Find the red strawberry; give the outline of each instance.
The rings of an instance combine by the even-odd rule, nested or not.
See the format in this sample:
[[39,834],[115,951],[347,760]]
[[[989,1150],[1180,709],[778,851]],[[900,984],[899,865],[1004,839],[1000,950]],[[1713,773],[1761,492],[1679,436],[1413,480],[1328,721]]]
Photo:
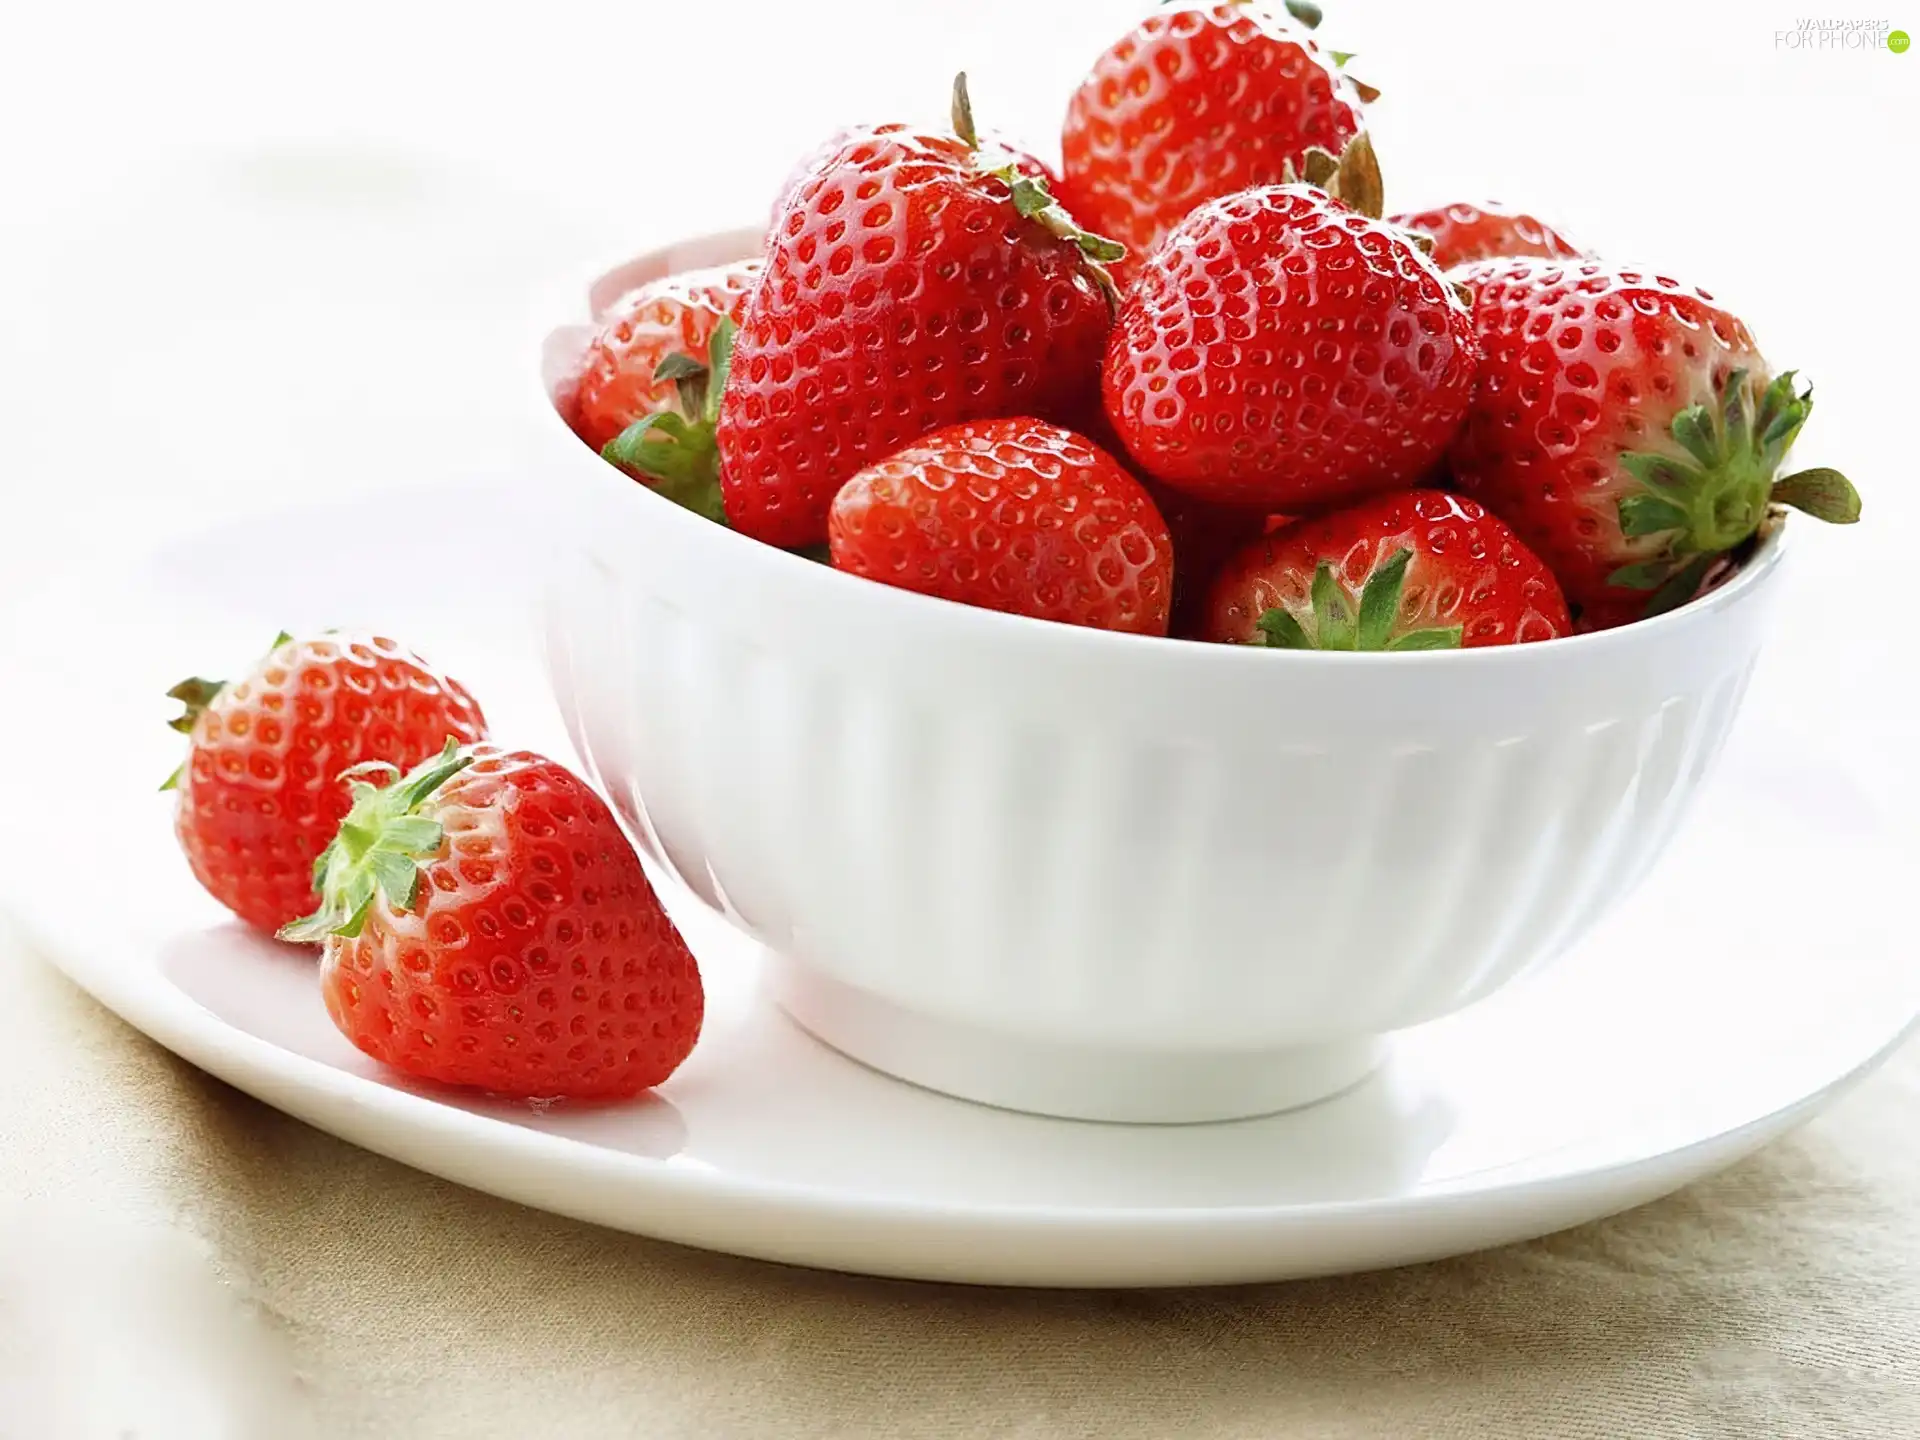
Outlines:
[[271,931],[310,911],[316,903],[313,866],[349,809],[347,787],[337,779],[343,769],[373,760],[408,766],[437,753],[450,736],[466,743],[486,734],[483,713],[458,683],[391,639],[359,634],[325,634],[296,640],[282,634],[270,652],[244,679],[231,683],[190,678],[167,692],[186,707],[172,726],[190,736],[189,756],[166,785],[178,791],[175,832],[196,878],[215,898],[252,926]]
[[1771,499],[1840,523],[1857,519],[1860,501],[1852,486],[1834,470],[1810,470],[1775,481],[1775,472],[1810,411],[1811,391],[1796,391],[1791,371],[1775,378],[1744,324],[1705,293],[1660,276],[1601,264],[1519,259],[1483,262],[1460,273],[1475,291],[1474,322],[1485,354],[1470,411],[1450,457],[1461,487],[1496,511],[1553,567],[1568,597],[1590,625],[1618,623],[1671,608],[1695,596],[1715,560],[1756,533]]
[[806,546],[825,538],[828,509],[841,484],[858,469],[944,424],[1002,415],[1068,416],[1091,395],[1110,317],[1110,282],[1097,262],[1117,255],[1119,247],[1079,230],[1040,183],[1023,174],[1017,157],[978,146],[962,85],[956,84],[955,135],[896,132],[858,138],[812,172],[786,208],[734,347],[717,430],[727,519],[743,533],[780,546]]
[[1431,238],[1434,244],[1429,257],[1442,269],[1495,257],[1536,256],[1567,259],[1582,258],[1588,253],[1546,222],[1490,201],[1482,205],[1459,203],[1421,212],[1394,216],[1391,223]]
[[[851,144],[863,140],[910,134],[910,127],[899,122],[878,125],[843,127],[801,159],[790,172],[780,187],[770,213],[769,236],[776,235],[787,205],[816,170],[835,158]],[[1053,168],[994,130],[980,132],[982,146],[1006,151],[1023,174],[1047,183],[1056,198],[1061,198],[1060,181]]]
[[1255,0],[1196,8],[1171,6],[1154,12],[1101,56],[1070,102],[1062,134],[1063,181],[1078,220],[1128,247],[1128,276],[1156,243],[1199,204],[1231,193],[1292,179],[1311,147],[1337,155],[1362,127],[1361,100],[1373,92],[1343,77],[1335,58],[1323,53],[1306,32],[1319,18],[1311,5],[1288,4],[1294,24],[1276,8]]
[[1143,487],[1114,460],[1077,434],[1029,417],[966,422],[936,431],[851,477],[833,502],[829,532],[832,563],[839,569],[897,586],[969,604],[1072,624],[1140,633],[1166,634],[1175,562],[1168,530]]
[[611,461],[688,507],[720,519],[718,489],[712,482],[710,455],[690,486],[676,484],[687,467],[656,460],[685,427],[673,424],[684,410],[697,421],[705,410],[704,370],[715,331],[736,323],[762,267],[758,259],[668,276],[640,286],[615,303],[588,347],[571,404],[570,424],[583,440]]
[[1442,455],[1468,404],[1477,356],[1468,310],[1407,234],[1303,184],[1254,189],[1203,205],[1179,225],[1149,258],[1116,319],[1104,365],[1107,416],[1130,453],[1155,479],[1211,501],[1276,511],[1312,509],[1418,481]]
[[606,803],[561,765],[529,752],[452,746],[403,776],[390,766],[361,766],[360,775],[384,773],[384,789],[355,778],[352,811],[319,865],[322,899],[317,912],[284,931],[283,938],[324,943],[321,990],[329,1013],[343,1033],[367,1054],[414,1077],[520,1097],[625,1098],[664,1081],[690,1053],[702,1025],[703,993],[696,963],[662,906]]
[[1501,521],[1470,500],[1430,489],[1381,496],[1316,520],[1300,522],[1249,547],[1228,563],[1211,594],[1202,639],[1297,649],[1408,651],[1521,643],[1571,634],[1567,606],[1550,571]]

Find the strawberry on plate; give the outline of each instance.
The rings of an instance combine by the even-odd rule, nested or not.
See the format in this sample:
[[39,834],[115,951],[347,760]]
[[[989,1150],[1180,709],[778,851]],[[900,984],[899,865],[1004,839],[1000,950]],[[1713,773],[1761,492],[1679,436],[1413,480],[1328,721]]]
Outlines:
[[828,533],[834,567],[896,586],[973,605],[1072,624],[1139,633],[1166,634],[1175,562],[1168,529],[1142,485],[1117,462],[1076,433],[1023,417],[967,422],[935,431],[851,477],[833,502]]
[[751,537],[791,549],[823,541],[833,496],[852,473],[942,425],[997,416],[1069,417],[1090,402],[1111,314],[1112,285],[1100,262],[1117,257],[1120,247],[1079,229],[1014,154],[979,143],[962,82],[956,82],[953,134],[896,131],[862,134],[812,170],[789,201],[769,243],[764,274],[735,337],[717,430],[723,500],[729,524]]
[[1429,256],[1442,270],[1490,258],[1532,256],[1566,259],[1584,258],[1588,253],[1555,228],[1529,214],[1492,202],[1480,204],[1457,203],[1421,212],[1392,216],[1392,224],[1428,237],[1434,244]]
[[329,1014],[348,1039],[373,1058],[417,1078],[518,1097],[612,1099],[629,1097],[664,1081],[690,1053],[702,1026],[703,992],[697,965],[649,883],[632,847],[601,797],[557,763],[530,752],[451,744],[404,775],[388,764],[359,766],[352,776],[352,810],[319,862],[320,908],[281,933],[284,939],[322,943],[321,991]]
[[1196,206],[1223,195],[1291,179],[1311,147],[1337,155],[1362,128],[1362,104],[1373,92],[1343,76],[1338,58],[1322,50],[1307,32],[1320,18],[1313,6],[1294,2],[1281,9],[1259,0],[1203,6],[1171,5],[1155,10],[1101,56],[1071,99],[1062,134],[1062,178],[1069,207],[1082,223],[1128,247],[1124,276],[1130,279],[1147,253]]
[[1155,480],[1206,500],[1287,514],[1344,502],[1368,493],[1416,483],[1435,467],[1465,413],[1478,355],[1467,307],[1407,233],[1377,219],[1378,176],[1363,138],[1352,145],[1331,182],[1372,211],[1364,214],[1308,183],[1261,187],[1205,204],[1180,223],[1146,261],[1113,326],[1102,378],[1108,419],[1129,453]]
[[1482,262],[1457,273],[1475,294],[1474,322],[1484,354],[1467,420],[1450,454],[1459,486],[1502,516],[1552,568],[1588,629],[1673,609],[1699,593],[1718,559],[1753,537],[1773,502],[1795,506],[1828,521],[1857,520],[1860,499],[1837,471],[1816,469],[1776,479],[1781,462],[1811,410],[1811,391],[1796,387],[1792,372],[1775,375],[1742,321],[1705,293],[1654,273],[1602,264],[1533,258]]
[[736,323],[762,267],[757,259],[667,276],[640,286],[617,301],[588,345],[570,404],[569,422],[583,441],[629,473],[694,510],[720,519],[718,492],[706,468],[691,487],[675,485],[684,466],[654,461],[660,443],[668,440],[659,417],[698,419],[704,408],[704,391],[688,384],[706,368],[715,331]]
[[347,788],[337,777],[348,767],[375,760],[406,767],[438,752],[450,737],[464,743],[481,739],[487,731],[480,708],[456,681],[392,639],[356,633],[325,633],[295,639],[283,634],[246,677],[231,683],[193,678],[167,692],[186,708],[171,724],[189,736],[189,755],[165,786],[177,792],[175,832],[195,876],[213,897],[249,924],[270,932],[311,910],[316,902],[312,868],[349,809]]
[[1313,520],[1297,523],[1250,546],[1226,564],[1211,593],[1201,639],[1295,649],[1399,651],[1482,647],[1544,640],[1572,633],[1567,607],[1551,572],[1501,521],[1473,501],[1435,490],[1413,490],[1382,496]]

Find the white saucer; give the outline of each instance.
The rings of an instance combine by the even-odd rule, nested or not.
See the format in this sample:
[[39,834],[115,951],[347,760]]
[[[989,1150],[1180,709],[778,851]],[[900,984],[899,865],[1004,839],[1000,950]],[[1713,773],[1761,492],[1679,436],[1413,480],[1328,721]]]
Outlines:
[[[283,626],[370,624],[415,644],[474,688],[501,738],[568,755],[534,656],[517,539],[496,498],[402,493],[367,517],[322,509],[242,522],[78,577],[7,618],[8,703],[0,712],[9,775],[0,840],[0,896],[64,971],[133,1025],[218,1077],[326,1130],[436,1174],[537,1207],[687,1244],[797,1263],[908,1277],[1040,1285],[1132,1285],[1250,1281],[1394,1265],[1530,1237],[1639,1204],[1731,1162],[1815,1113],[1895,1046],[1920,1008],[1920,979],[1904,959],[1894,911],[1903,884],[1870,803],[1848,780],[1769,742],[1768,703],[1784,666],[1764,669],[1722,771],[1657,877],[1563,967],[1459,1015],[1395,1038],[1385,1068],[1334,1101],[1266,1119],[1192,1127],[1124,1127],[1034,1118],[950,1100],[867,1071],[808,1038],[760,995],[758,954],[685,895],[668,896],[707,974],[711,1018],[697,1053],[653,1100],[607,1109],[527,1108],[420,1089],[382,1071],[334,1032],[319,1003],[310,955],[251,936],[197,889],[172,843],[169,801],[155,789],[179,758],[161,692],[181,676],[243,665]],[[354,537],[328,559],[274,552],[277,537]]]

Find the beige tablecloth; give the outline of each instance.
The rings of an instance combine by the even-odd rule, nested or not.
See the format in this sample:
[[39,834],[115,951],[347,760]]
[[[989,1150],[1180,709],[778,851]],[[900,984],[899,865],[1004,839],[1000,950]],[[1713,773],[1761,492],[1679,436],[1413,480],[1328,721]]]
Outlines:
[[1534,1243],[1445,1263],[1346,1279],[1194,1293],[1029,1293],[866,1280],[712,1256],[577,1224],[459,1189],[319,1134],[197,1072],[118,1022],[13,938],[0,938],[0,1162],[0,1435],[7,1440],[524,1437],[1155,1437],[1767,1437],[1920,1437],[1920,1048],[1912,1047],[1823,1118],[1732,1171],[1638,1212]]

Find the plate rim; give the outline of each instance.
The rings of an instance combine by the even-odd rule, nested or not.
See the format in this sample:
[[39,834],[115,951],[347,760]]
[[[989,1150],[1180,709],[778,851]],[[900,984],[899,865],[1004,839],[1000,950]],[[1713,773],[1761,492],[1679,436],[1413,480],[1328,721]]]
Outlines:
[[[515,1123],[339,1068],[226,1021],[165,975],[132,934],[111,931],[95,940],[80,919],[44,913],[12,874],[0,872],[0,904],[24,944],[127,1024],[197,1068],[316,1129],[444,1180],[574,1219],[697,1247],[822,1268],[966,1283],[1112,1287],[1253,1282],[1410,1263],[1518,1241],[1620,1212],[1732,1163],[1823,1110],[1874,1071],[1920,1029],[1920,998],[1878,1028],[1873,1050],[1758,1115],[1713,1117],[1710,1131],[1675,1144],[1670,1136],[1624,1159],[1568,1146],[1569,1165],[1502,1179],[1525,1160],[1505,1162],[1397,1193],[1304,1202],[1122,1206],[960,1201],[879,1195],[810,1182],[751,1177],[743,1172],[621,1150]],[[101,547],[86,570],[40,586],[0,610],[0,638],[20,635],[24,619],[82,591],[97,599],[103,587],[132,593],[168,551],[302,515],[336,513],[340,504],[290,498],[286,503]],[[758,1236],[701,1237],[676,1214],[654,1228],[606,1218],[589,1185],[577,1190],[578,1205],[527,1197],[541,1178],[612,1185],[628,1205],[651,1197],[720,1214],[712,1227],[772,1220]],[[1351,1262],[1336,1242],[1325,1266],[1262,1263],[1269,1249],[1328,1227],[1396,1227],[1407,1229],[1406,1246],[1359,1245],[1382,1258]],[[1242,1264],[1228,1256],[1183,1269],[1181,1256],[1125,1254],[1128,1243],[1157,1245],[1203,1232],[1212,1257],[1237,1239],[1249,1245]],[[999,1240],[1004,1250],[955,1263],[905,1242],[928,1231],[944,1232],[946,1247]],[[456,488],[473,502],[475,487],[397,486],[391,498],[428,504]],[[1041,1274],[1017,1250],[1040,1239],[1056,1247],[1064,1234],[1079,1242],[1046,1257]],[[1479,1237],[1461,1243],[1456,1232],[1461,1219],[1481,1226]],[[782,1230],[783,1217],[813,1227]]]

